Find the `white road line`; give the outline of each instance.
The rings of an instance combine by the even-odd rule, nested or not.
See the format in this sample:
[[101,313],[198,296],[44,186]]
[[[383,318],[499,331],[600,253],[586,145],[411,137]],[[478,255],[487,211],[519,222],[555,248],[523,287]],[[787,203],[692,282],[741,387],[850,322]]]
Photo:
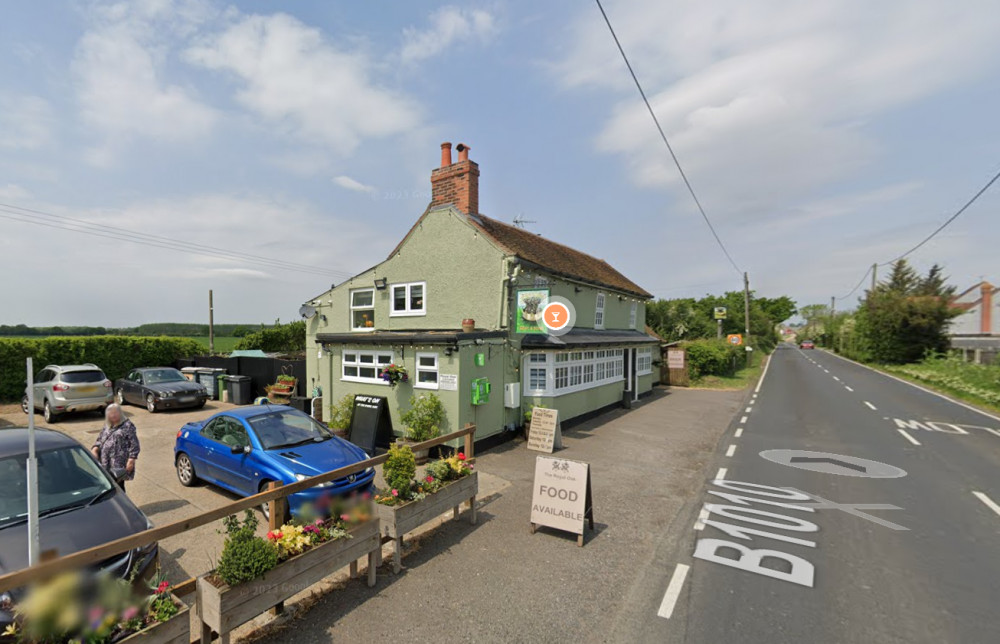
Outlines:
[[896,429],[901,434],[910,442],[914,445],[919,446],[922,444],[915,439],[903,429]]
[[971,492],[981,501],[988,507],[992,510],[997,514],[1000,515],[1000,506],[993,502],[986,494],[976,491]]
[[850,392],[854,392],[854,391],[850,386],[846,386],[845,384],[845,389]]
[[693,527],[694,530],[699,531],[703,530],[705,526],[704,521],[708,519],[710,515],[709,511],[704,507],[703,507],[699,513],[698,519],[696,521]]
[[752,410],[752,408],[748,406],[745,410],[746,413],[750,413]]
[[726,457],[732,457],[735,452],[736,448],[736,444],[730,444],[726,452]]
[[677,564],[657,613],[658,616],[667,619],[671,617],[675,606],[678,599],[688,572],[690,566],[683,564]]
[[737,438],[741,437],[741,436],[743,432],[743,428],[742,427],[738,427],[740,428],[737,428],[734,436]]
[[854,364],[890,379],[894,380],[950,402],[957,405],[978,413],[994,420],[1000,421],[1000,417],[986,412],[973,406],[954,399],[948,396],[921,386],[911,382],[883,372],[863,364],[833,353],[827,353],[830,355],[850,363]]
[[873,410],[877,410],[876,406],[875,406],[871,403],[867,401],[864,401],[864,404]]
[[715,478],[715,480],[724,480],[727,472],[727,468],[720,468]]
[[757,384],[755,388],[754,393],[759,393],[761,387],[767,374],[771,361],[771,357],[769,357],[765,363],[763,372],[760,379]]
[[828,374],[830,373],[828,369],[823,368],[823,371]]
[[748,416],[742,416],[739,422],[742,424],[747,422],[748,418]]
[[833,376],[833,378],[834,380],[839,382],[840,380],[840,378],[836,376]]

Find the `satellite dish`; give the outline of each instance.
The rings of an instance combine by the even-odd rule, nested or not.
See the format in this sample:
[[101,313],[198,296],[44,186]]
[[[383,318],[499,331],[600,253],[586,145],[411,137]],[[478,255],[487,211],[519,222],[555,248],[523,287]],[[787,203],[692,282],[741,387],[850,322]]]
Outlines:
[[315,308],[311,305],[307,304],[304,304],[300,307],[299,312],[300,316],[305,319],[310,319],[315,316],[317,312]]

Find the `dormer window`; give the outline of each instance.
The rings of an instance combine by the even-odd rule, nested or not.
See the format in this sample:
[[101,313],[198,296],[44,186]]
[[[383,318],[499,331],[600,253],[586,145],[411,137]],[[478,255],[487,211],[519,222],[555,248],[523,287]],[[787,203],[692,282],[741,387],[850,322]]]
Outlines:
[[426,314],[425,296],[426,292],[426,282],[412,282],[414,283],[392,284],[391,289],[391,303],[390,316],[421,316]]
[[350,292],[350,304],[351,326],[352,330],[357,331],[373,331],[375,323],[374,289],[365,289],[355,290]]

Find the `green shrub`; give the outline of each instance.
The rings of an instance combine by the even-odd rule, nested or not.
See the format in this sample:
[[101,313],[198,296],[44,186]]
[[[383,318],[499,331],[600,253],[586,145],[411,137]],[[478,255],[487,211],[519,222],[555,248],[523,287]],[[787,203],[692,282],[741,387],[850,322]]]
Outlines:
[[266,352],[304,351],[306,341],[306,326],[303,320],[283,324],[277,321],[274,326],[262,328],[258,331],[247,333],[236,345],[237,350],[259,349]]
[[440,435],[440,428],[445,416],[445,409],[439,397],[432,393],[410,397],[410,409],[401,415],[401,419],[407,429],[407,437],[411,440],[418,442],[429,440]]
[[389,488],[397,490],[399,498],[409,498],[411,485],[416,472],[415,456],[409,446],[394,444],[390,447],[388,457],[383,466],[383,476]]
[[745,365],[745,347],[731,345],[721,339],[704,339],[688,342],[683,345],[687,352],[687,361],[689,374],[692,379],[710,375],[726,375],[733,372],[734,357],[737,369]]
[[91,336],[87,337],[53,337],[34,339],[0,338],[0,400],[8,401],[20,399],[24,392],[24,383],[26,379],[25,358],[33,357],[35,374],[48,364],[67,365],[71,364],[94,363],[102,369],[108,378],[114,380],[125,376],[133,368],[147,366],[163,366],[172,364],[179,358],[200,355],[203,351],[196,341],[187,338],[123,336]]
[[278,564],[278,551],[274,544],[256,535],[258,521],[252,510],[247,509],[242,524],[234,514],[225,518],[224,524],[227,535],[216,572],[225,583],[232,586],[261,577]]
[[349,429],[353,412],[354,400],[354,395],[347,394],[338,401],[331,405],[331,415],[328,425],[331,429],[338,430],[345,430]]

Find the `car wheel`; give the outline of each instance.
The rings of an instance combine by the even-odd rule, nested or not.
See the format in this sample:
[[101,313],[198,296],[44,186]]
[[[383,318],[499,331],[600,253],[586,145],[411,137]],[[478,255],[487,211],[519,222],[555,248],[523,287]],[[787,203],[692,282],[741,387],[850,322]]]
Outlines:
[[194,485],[197,480],[193,464],[187,454],[182,452],[178,454],[175,462],[178,479],[181,484],[186,487],[190,487]]
[[[269,503],[262,503],[261,508],[264,518],[270,522]],[[284,516],[279,518],[277,522],[280,525],[286,523],[288,516],[287,509],[287,505],[286,503]],[[259,489],[259,492],[266,492],[270,481],[266,480],[261,482]]]
[[29,405],[28,396],[24,395],[21,402],[21,406],[22,410],[25,414],[29,414]]
[[157,410],[153,394],[148,394],[146,397],[146,406],[147,410],[151,413],[156,413]]
[[44,420],[48,423],[55,423],[58,419],[58,415],[51,410],[50,404],[48,400],[45,400],[43,407],[43,416]]
[[124,395],[123,389],[119,388],[117,392],[116,397],[117,404],[121,406],[126,404],[126,401]]
[[195,409],[200,409],[204,407],[206,403],[206,400],[201,400],[195,407]]

